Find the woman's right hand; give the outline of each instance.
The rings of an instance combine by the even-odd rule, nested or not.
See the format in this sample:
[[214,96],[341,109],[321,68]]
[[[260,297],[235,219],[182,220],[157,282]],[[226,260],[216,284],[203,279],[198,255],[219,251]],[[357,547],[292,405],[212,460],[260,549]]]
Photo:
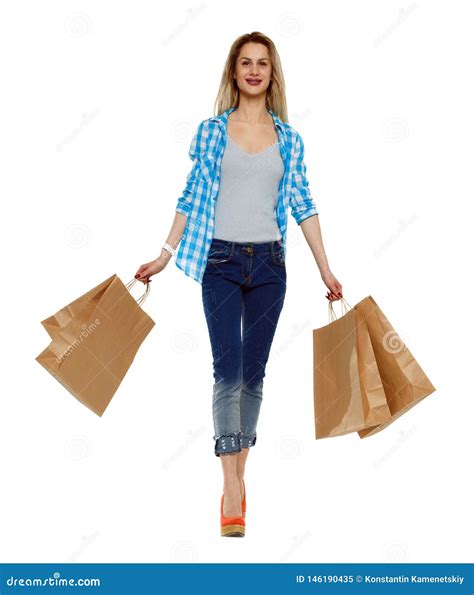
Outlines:
[[136,279],[144,283],[148,283],[151,276],[162,271],[166,266],[171,258],[171,254],[169,252],[163,251],[162,255],[156,259],[150,262],[144,264],[140,266],[135,276]]
[[325,297],[330,301],[340,300],[342,297],[342,286],[329,269],[321,272],[321,276],[326,286],[329,290]]

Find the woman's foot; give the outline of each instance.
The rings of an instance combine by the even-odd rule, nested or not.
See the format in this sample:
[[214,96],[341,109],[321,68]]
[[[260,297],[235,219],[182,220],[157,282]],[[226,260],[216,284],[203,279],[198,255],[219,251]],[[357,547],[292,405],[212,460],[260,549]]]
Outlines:
[[243,487],[242,481],[237,478],[235,480],[229,481],[224,484],[224,505],[223,509],[225,517],[238,517],[242,516],[242,509]]
[[221,511],[220,514],[221,536],[234,537],[244,537],[245,533],[246,525],[245,520],[242,516],[238,516],[230,517],[224,515],[224,493],[221,498],[221,503],[220,507]]

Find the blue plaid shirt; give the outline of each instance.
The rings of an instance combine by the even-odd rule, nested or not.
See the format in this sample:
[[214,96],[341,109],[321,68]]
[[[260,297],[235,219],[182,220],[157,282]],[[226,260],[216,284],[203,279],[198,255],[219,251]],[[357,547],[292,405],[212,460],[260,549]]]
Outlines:
[[[219,190],[221,163],[227,140],[227,121],[229,114],[237,108],[232,107],[221,114],[202,121],[199,125],[190,145],[189,156],[194,163],[187,177],[186,186],[181,197],[177,201],[176,211],[187,216],[186,226],[175,256],[175,263],[185,274],[201,283],[207,263],[207,257],[214,233],[214,223],[215,203]],[[288,124],[281,121],[272,111],[268,109],[273,118],[278,137],[280,152],[284,166],[284,173],[280,182],[275,210],[276,218],[281,233],[284,255],[286,255],[287,213],[288,205],[298,225],[304,220],[318,213],[310,193],[304,160],[304,145],[301,136]]]

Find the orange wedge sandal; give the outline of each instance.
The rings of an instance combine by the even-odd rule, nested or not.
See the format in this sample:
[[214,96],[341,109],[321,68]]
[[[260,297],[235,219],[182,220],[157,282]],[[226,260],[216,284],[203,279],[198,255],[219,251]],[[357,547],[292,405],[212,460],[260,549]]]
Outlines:
[[231,517],[225,517],[223,512],[224,500],[224,493],[221,498],[221,536],[237,537],[241,537],[245,536],[245,520],[243,516]]

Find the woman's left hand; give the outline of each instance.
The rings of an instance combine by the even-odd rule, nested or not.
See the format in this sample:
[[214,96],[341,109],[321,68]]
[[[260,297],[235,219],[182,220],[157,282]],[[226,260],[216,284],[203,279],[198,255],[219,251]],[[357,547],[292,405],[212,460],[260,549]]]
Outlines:
[[325,271],[321,272],[321,276],[325,284],[329,290],[325,296],[328,300],[332,301],[341,299],[342,295],[342,286],[329,269]]

